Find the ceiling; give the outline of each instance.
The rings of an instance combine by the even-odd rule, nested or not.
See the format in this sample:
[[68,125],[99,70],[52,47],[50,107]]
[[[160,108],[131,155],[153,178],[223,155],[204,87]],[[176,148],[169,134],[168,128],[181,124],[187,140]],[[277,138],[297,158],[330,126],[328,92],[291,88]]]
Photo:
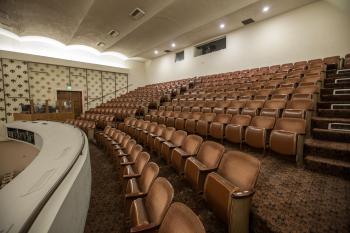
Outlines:
[[[316,0],[0,0],[0,26],[21,36],[42,36],[55,39],[65,44],[79,44],[89,46],[102,51],[113,51],[122,53],[129,57],[142,57],[151,59],[164,54],[163,50],[172,49],[171,43],[176,42],[175,51],[243,27],[241,21],[247,18],[252,18],[256,21],[260,21],[305,5]],[[132,19],[129,14],[137,7],[146,12],[145,16],[137,20]],[[116,38],[108,35],[110,30],[115,30],[120,33]],[[261,9],[265,6],[270,6],[270,11],[263,13]],[[103,47],[96,46],[98,42],[105,42]],[[218,28],[222,22],[226,25],[224,29]],[[157,55],[153,53],[155,49],[161,52]]]

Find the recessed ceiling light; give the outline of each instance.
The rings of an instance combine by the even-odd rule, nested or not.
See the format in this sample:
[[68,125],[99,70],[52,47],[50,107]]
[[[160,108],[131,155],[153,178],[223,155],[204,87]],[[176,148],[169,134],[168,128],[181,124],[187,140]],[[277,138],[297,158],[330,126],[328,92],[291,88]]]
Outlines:
[[116,37],[119,36],[120,33],[119,32],[115,30],[112,30],[107,34],[112,37]]
[[159,53],[158,50],[155,50],[154,53],[157,54]]
[[97,46],[102,47],[106,46],[105,45],[105,43],[103,42],[99,42],[98,41]]
[[264,6],[266,7],[263,7],[262,11],[264,12],[268,12],[270,8],[269,6]]
[[177,46],[175,45],[177,44],[173,43],[171,45],[173,48]]
[[220,25],[221,30],[222,29],[225,28],[225,24],[223,23],[221,24]]

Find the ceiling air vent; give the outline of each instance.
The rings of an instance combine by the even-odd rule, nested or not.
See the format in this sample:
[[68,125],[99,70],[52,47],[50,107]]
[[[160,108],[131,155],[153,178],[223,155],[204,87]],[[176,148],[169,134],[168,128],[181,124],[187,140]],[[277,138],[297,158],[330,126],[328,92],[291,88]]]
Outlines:
[[251,18],[247,18],[249,19],[246,19],[242,21],[241,21],[243,25],[247,25],[256,22]]
[[119,32],[115,30],[112,30],[107,34],[112,37],[117,37],[120,33]]
[[131,17],[135,20],[137,20],[141,18],[145,15],[145,12],[139,8],[134,9],[130,14],[129,13],[130,17]]
[[170,53],[172,51],[170,50],[164,50],[165,53]]

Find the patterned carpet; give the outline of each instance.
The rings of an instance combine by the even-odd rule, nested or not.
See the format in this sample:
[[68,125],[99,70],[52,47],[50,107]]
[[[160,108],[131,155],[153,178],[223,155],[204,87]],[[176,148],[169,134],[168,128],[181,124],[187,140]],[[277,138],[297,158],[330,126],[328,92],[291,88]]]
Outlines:
[[[274,156],[262,156],[260,152],[254,151],[248,151],[262,160],[262,170],[256,188],[257,192],[253,198],[251,221],[251,232],[350,232],[350,181],[339,177],[317,173],[295,167],[293,162],[284,160]],[[123,202],[122,187],[112,164],[108,157],[103,154],[95,145],[90,144],[92,175],[92,190],[90,207],[86,224],[85,232],[121,232],[128,232],[128,220],[124,215]],[[153,156],[152,160],[158,163],[161,167],[160,176],[166,177],[172,184],[175,190],[174,201],[180,201],[189,206],[201,219],[208,233],[216,233],[227,232],[225,225],[217,219],[207,207],[201,196],[194,193],[187,183],[162,161]],[[226,145],[226,149],[238,149],[230,145]]]

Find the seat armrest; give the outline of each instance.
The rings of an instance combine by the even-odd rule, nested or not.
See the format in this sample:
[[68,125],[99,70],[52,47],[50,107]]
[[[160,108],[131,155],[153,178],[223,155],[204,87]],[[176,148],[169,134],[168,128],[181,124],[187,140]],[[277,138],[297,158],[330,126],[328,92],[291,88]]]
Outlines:
[[141,174],[131,174],[129,175],[123,175],[123,178],[126,179],[136,178],[141,176]]
[[232,198],[237,199],[247,198],[253,196],[255,192],[255,190],[248,190],[244,191],[240,191],[234,192],[232,194]]
[[120,163],[121,166],[132,165],[136,163],[133,161],[129,161],[131,162]]
[[148,194],[143,192],[142,192],[139,192],[135,193],[131,193],[125,194],[125,198],[128,199],[134,199],[144,197]]
[[152,232],[158,228],[158,225],[154,223],[149,223],[151,224],[145,224],[137,226],[131,228],[130,231],[131,233],[138,232],[143,232],[148,231],[146,232],[152,231]]

